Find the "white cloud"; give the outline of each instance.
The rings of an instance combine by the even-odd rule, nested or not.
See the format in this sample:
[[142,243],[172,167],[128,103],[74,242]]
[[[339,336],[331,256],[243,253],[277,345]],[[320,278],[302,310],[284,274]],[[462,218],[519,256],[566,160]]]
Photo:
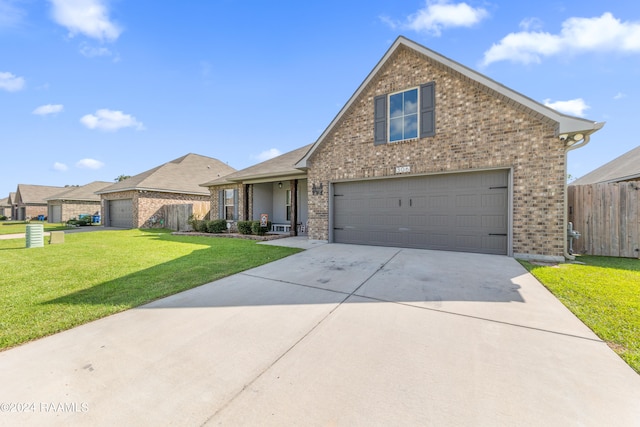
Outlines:
[[108,9],[105,0],[49,0],[52,5],[52,16],[55,22],[67,28],[71,37],[80,34],[103,41],[113,41],[117,39],[123,30],[116,24],[110,20]]
[[540,63],[542,58],[557,55],[573,55],[585,52],[607,52],[640,53],[640,22],[622,22],[608,12],[599,17],[589,18],[569,18],[563,22],[561,32],[557,34],[537,31],[533,32],[527,31],[509,34],[485,52],[482,64],[486,66],[492,63],[505,60],[527,64],[532,63]]
[[0,72],[0,89],[2,89],[10,92],[14,92],[23,89],[25,82],[24,78],[16,76],[11,73],[7,72]]
[[104,165],[104,163],[94,159],[86,158],[81,160],[76,163],[76,167],[86,169],[92,169],[96,170],[102,168]]
[[138,130],[144,130],[145,128],[142,122],[140,122],[134,117],[121,111],[117,111],[106,109],[98,109],[95,114],[87,114],[80,119],[80,122],[90,129],[96,129],[104,131],[116,131],[122,128],[132,127]]
[[103,47],[97,47],[91,46],[83,42],[80,47],[80,53],[84,56],[90,58],[94,57],[107,56],[112,56],[113,54],[109,48]]
[[553,102],[549,99],[544,100],[544,105],[545,105],[562,113],[569,114],[574,116],[583,117],[584,115],[584,111],[590,108],[581,97],[573,100],[563,101],[557,101]]
[[32,114],[45,116],[46,115],[52,114],[56,114],[63,111],[64,107],[60,104],[46,104],[48,105],[43,105],[36,108],[32,113]]
[[256,159],[260,161],[260,162],[268,160],[276,157],[282,154],[283,153],[279,150],[275,148],[270,149],[262,152],[254,157]]
[[15,1],[9,0],[0,0],[0,28],[10,28],[15,27],[21,24],[23,19],[26,14],[24,10],[19,8],[14,5]]
[[[452,4],[447,0],[428,0],[424,8],[409,16],[404,27],[417,32],[426,32],[436,36],[440,36],[442,29],[458,27],[470,27],[478,23],[485,18],[489,16],[488,12],[482,8],[475,8],[464,2]],[[384,22],[388,23],[393,29],[396,25],[393,22],[386,18],[382,18]]]
[[614,100],[618,100],[626,97],[627,95],[625,93],[619,92],[613,97]]
[[542,28],[542,22],[540,19],[533,17],[535,18],[526,18],[520,22],[519,26],[522,30],[527,31],[534,30],[538,30]]
[[58,162],[55,162],[53,166],[53,169],[57,171],[63,171],[63,172],[68,170],[68,166],[66,164]]

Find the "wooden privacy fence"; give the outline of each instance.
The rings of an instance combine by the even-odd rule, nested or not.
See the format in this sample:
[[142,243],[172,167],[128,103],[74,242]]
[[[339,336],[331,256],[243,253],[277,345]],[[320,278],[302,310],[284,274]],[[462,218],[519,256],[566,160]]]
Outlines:
[[573,245],[574,253],[619,257],[640,258],[640,182],[625,182],[572,186],[568,186],[568,205],[569,211],[568,220],[572,222],[575,230],[581,233],[580,239],[574,241]]
[[207,218],[210,210],[210,202],[206,201],[196,201],[189,204],[178,204],[164,205],[163,210],[164,210],[165,228],[177,231],[191,231],[192,229],[188,222],[191,215],[193,215],[199,219]]

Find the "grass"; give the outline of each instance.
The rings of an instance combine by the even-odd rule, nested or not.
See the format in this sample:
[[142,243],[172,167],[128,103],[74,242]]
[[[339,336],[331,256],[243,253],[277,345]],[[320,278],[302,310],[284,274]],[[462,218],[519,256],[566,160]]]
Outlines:
[[634,259],[588,256],[579,256],[576,260],[584,264],[563,264],[556,266],[539,266],[524,262],[520,262],[566,306],[630,365],[636,372],[640,373],[640,260]]
[[[27,223],[24,221],[4,221],[0,223],[0,235],[12,234],[25,233]],[[51,223],[40,221],[30,221],[30,224],[43,224],[45,233],[47,231],[67,230],[69,228],[64,225],[66,224],[58,223]]]
[[0,350],[48,335],[188,289],[296,253],[298,249],[261,245],[251,240],[171,235],[168,231],[154,229],[153,232],[134,230],[102,231],[66,234],[64,244],[26,249],[22,239],[0,240],[0,269],[3,273],[0,289]]

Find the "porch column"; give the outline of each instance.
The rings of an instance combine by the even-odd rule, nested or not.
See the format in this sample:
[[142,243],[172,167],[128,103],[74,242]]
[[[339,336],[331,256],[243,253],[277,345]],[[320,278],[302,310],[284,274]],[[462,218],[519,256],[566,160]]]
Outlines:
[[290,201],[291,205],[291,209],[290,236],[297,236],[298,234],[297,225],[298,221],[297,196],[298,184],[298,180],[296,179],[290,181],[291,199]]
[[252,184],[243,184],[243,216],[242,220],[247,221],[251,220],[252,208],[250,201],[252,200]]

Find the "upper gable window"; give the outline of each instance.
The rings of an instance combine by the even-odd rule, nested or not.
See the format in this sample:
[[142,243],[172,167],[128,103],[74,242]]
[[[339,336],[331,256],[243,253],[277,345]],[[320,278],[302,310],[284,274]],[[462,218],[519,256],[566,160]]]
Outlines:
[[374,141],[376,145],[427,137],[435,135],[435,82],[430,82],[417,88],[413,88],[400,92],[377,96],[374,100]]
[[409,139],[417,138],[418,134],[418,88],[389,95],[389,142],[394,142]]

